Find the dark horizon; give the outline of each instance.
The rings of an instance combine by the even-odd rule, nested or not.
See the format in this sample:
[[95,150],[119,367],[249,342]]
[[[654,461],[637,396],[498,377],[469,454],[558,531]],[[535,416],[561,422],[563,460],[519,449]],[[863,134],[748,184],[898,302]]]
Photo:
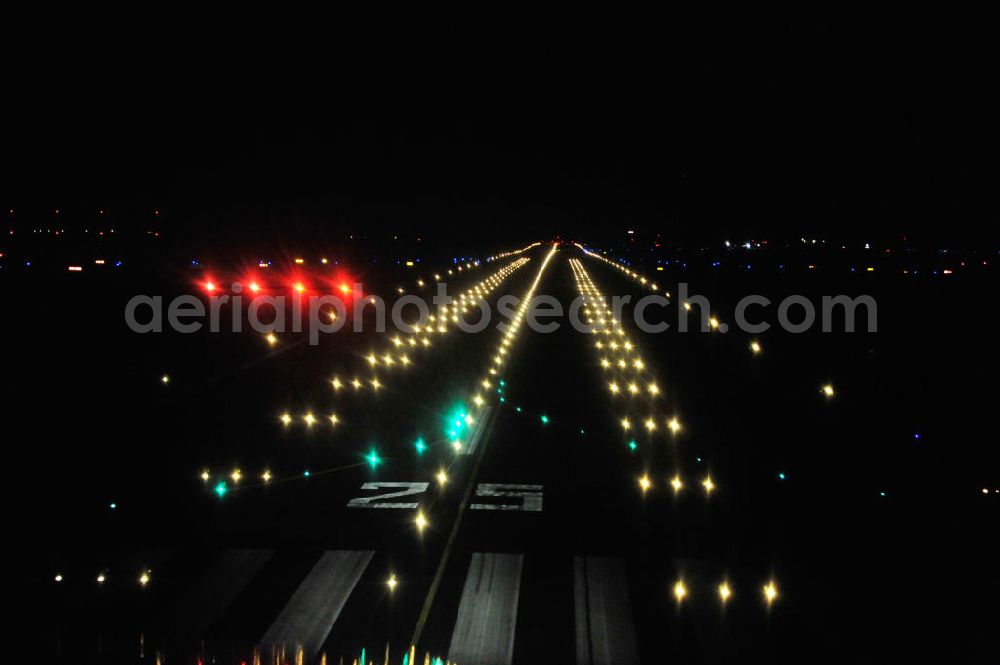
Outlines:
[[[516,81],[467,80],[383,87],[377,95],[347,87],[330,89],[324,101],[284,96],[266,80],[249,81],[235,92],[215,90],[201,76],[170,84],[154,79],[123,85],[111,74],[103,81],[57,79],[10,92],[0,205],[42,218],[53,209],[86,211],[111,210],[126,220],[163,209],[184,242],[246,234],[252,242],[292,232],[322,236],[329,227],[390,234],[410,232],[436,238],[521,233],[518,241],[573,233],[603,241],[629,226],[677,241],[809,235],[886,239],[905,235],[955,243],[996,242],[998,233],[983,226],[980,210],[988,172],[976,167],[992,134],[975,123],[981,115],[975,61],[968,49],[926,50],[917,30],[890,41],[874,27],[851,31],[815,23],[799,33],[778,20],[756,41],[723,24],[705,39],[688,38],[610,71],[550,77],[543,71]],[[374,105],[377,119],[361,122],[348,100]]]

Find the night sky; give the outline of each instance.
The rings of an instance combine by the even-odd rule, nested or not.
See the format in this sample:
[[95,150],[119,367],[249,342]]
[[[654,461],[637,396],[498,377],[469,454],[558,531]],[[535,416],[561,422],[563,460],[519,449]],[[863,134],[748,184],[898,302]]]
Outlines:
[[550,49],[553,58],[522,64],[494,59],[490,65],[461,70],[399,57],[388,65],[359,52],[349,61],[334,55],[256,69],[252,58],[241,71],[196,60],[173,62],[160,53],[148,69],[129,74],[111,52],[52,63],[51,75],[13,83],[22,94],[9,96],[2,203],[23,210],[75,209],[82,224],[95,208],[115,209],[123,220],[154,207],[169,211],[176,239],[187,241],[228,236],[268,240],[291,229],[323,235],[348,229],[374,233],[415,232],[430,238],[579,235],[597,239],[630,226],[676,239],[716,239],[723,234],[792,238],[802,234],[944,237],[961,242],[981,236],[976,192],[988,176],[975,155],[985,153],[987,136],[974,122],[983,112],[975,41],[944,40],[946,29],[896,18],[886,23],[835,26],[826,21],[717,22],[707,32],[689,31],[683,23],[663,21],[659,40],[635,34],[627,51],[593,36],[589,50]]

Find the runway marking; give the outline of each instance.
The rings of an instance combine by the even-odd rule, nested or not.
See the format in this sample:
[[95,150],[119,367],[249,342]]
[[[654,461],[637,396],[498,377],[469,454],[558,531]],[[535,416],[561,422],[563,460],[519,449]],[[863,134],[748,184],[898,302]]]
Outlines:
[[[542,512],[543,507],[543,485],[535,485],[491,483],[478,483],[475,496],[489,498],[520,498],[520,503],[477,503],[467,506],[472,510]],[[391,492],[370,496],[352,498],[346,505],[352,508],[407,509],[417,509],[420,503],[412,502],[384,501],[389,499],[422,494],[428,489],[430,483],[424,482],[368,482],[361,485],[361,490],[376,490],[390,488],[406,488],[401,491]]]
[[491,483],[479,483],[476,494],[477,497],[516,497],[521,499],[520,504],[505,504],[483,503],[471,504],[469,509],[480,510],[497,510],[510,511],[541,512],[543,505],[542,485],[495,484]]
[[353,498],[347,503],[348,507],[359,508],[404,509],[416,509],[420,505],[416,502],[389,502],[373,503],[376,501],[420,494],[426,491],[429,486],[429,482],[367,482],[362,485],[361,490],[376,490],[384,488],[407,488],[402,491],[386,493],[372,496]]
[[279,653],[287,649],[296,654],[301,648],[305,661],[311,661],[321,648],[348,599],[373,556],[373,551],[338,551],[326,551],[293,594],[288,602],[261,639],[262,646],[277,649]]
[[639,663],[637,644],[625,574],[621,559],[613,558],[576,556],[574,560],[575,579],[574,584],[576,635],[576,665],[630,665]]
[[523,561],[523,554],[474,553],[468,571],[448,654],[448,661],[466,664],[487,663],[491,665],[511,664],[512,660],[516,619]]

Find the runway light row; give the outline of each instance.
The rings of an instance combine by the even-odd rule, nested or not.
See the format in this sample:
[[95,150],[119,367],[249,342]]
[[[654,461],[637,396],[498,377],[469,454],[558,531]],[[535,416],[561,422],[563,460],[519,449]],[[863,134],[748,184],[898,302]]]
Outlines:
[[[480,266],[480,262],[478,259],[463,263],[466,270],[471,270]],[[444,273],[449,276],[454,274],[455,270],[462,273],[462,265],[457,265],[455,269],[450,268],[445,270]],[[426,284],[426,280],[422,277],[418,277],[416,281],[417,288],[423,288]],[[434,281],[438,282],[442,281],[443,277],[442,272],[440,271],[433,274]],[[406,291],[402,288],[398,288],[397,293],[402,294]]]
[[[681,605],[687,602],[691,594],[685,579],[677,579],[671,587],[670,591],[676,603]],[[779,596],[777,585],[774,580],[769,580],[760,587],[760,592],[764,601],[769,607],[775,603]],[[724,605],[730,602],[734,596],[734,590],[727,578],[715,587],[715,594],[719,601]]]
[[[288,412],[284,412],[278,416],[278,420],[283,426],[288,427],[301,420],[309,429],[323,422],[332,426],[337,426],[342,422],[337,414],[330,414],[320,417],[311,412],[309,412],[297,417]],[[369,384],[374,390],[378,390],[381,386],[377,379],[370,380]],[[357,389],[361,389],[364,385],[357,379],[355,379]]]
[[[140,587],[145,587],[149,585],[152,580],[152,571],[147,569],[140,572],[136,580]],[[98,585],[104,585],[109,579],[109,573],[105,570],[101,570],[94,578]],[[60,584],[67,580],[63,573],[58,573],[53,576],[54,583]]]
[[[706,475],[699,483],[708,496],[717,489],[717,486],[710,475]],[[654,483],[648,474],[643,474],[638,480],[639,487],[643,494],[654,488]],[[672,477],[668,483],[675,494],[679,494],[685,487],[685,483],[679,474]]]
[[[510,263],[458,295],[451,305],[442,305],[435,313],[429,316],[428,325],[422,329],[416,325],[413,332],[403,335],[395,335],[389,339],[390,348],[382,352],[371,351],[363,358],[371,369],[380,368],[389,369],[410,367],[413,361],[405,349],[432,347],[432,336],[449,332],[450,324],[458,323],[459,317],[478,305],[479,301],[484,300],[512,274],[528,263],[530,259],[521,257]],[[345,386],[344,385],[336,376],[331,382],[336,392]],[[360,389],[360,379],[351,383],[356,389]],[[377,389],[383,386],[375,379],[372,385]]]
[[[244,479],[244,472],[238,467],[224,475],[236,485]],[[214,476],[210,470],[206,468],[201,471],[199,478],[205,483],[210,482]],[[265,483],[269,482],[274,478],[272,473],[269,469],[265,469],[259,474],[259,479]]]
[[[581,311],[585,323],[592,327],[591,334],[599,338],[593,343],[598,356],[598,363],[604,373],[608,374],[607,387],[613,399],[621,396],[634,398],[645,397],[651,400],[658,398],[662,393],[662,388],[655,378],[648,375],[648,367],[639,355],[635,344],[627,337],[623,328],[607,305],[607,299],[594,282],[580,261],[574,258],[569,261],[579,293],[584,303]],[[636,428],[641,427],[651,434],[659,430],[660,424],[658,417],[650,415],[635,423]],[[676,436],[681,430],[679,419],[675,416],[665,420],[665,428]],[[627,432],[633,430],[633,422],[627,415],[620,420],[622,431]]]
[[[659,291],[659,286],[655,282],[636,272],[622,263],[610,259],[599,253],[588,250],[581,244],[573,243],[585,254],[602,261],[618,270],[641,285],[655,292]],[[670,292],[665,292],[663,296],[670,298]]]
[[483,408],[487,402],[485,395],[497,395],[496,391],[490,390],[484,386],[492,386],[491,377],[497,376],[505,364],[510,346],[520,330],[525,318],[535,291],[550,261],[558,250],[558,245],[553,245],[550,251],[545,257],[539,270],[533,282],[524,294],[498,346],[485,375],[477,383],[478,388],[471,398],[473,404],[478,408]]
[[485,259],[490,262],[511,256],[514,256],[522,253],[541,245],[541,242],[534,242],[522,248],[493,255]]

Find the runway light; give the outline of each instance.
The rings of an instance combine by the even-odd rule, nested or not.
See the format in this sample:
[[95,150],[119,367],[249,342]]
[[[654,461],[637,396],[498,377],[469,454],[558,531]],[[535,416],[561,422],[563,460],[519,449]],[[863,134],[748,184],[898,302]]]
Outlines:
[[242,475],[241,470],[237,468],[232,472],[230,476],[234,483],[238,483],[242,479]]
[[228,487],[224,481],[221,481],[215,486],[214,491],[219,498],[223,498],[228,491]]
[[373,448],[365,458],[372,469],[375,469],[382,461],[375,450]]
[[140,576],[138,581],[139,581],[140,586],[145,587],[148,585],[151,580],[150,571],[144,571]]
[[540,417],[541,423],[546,426],[549,422],[549,418],[547,415],[543,414]]
[[673,593],[678,603],[680,603],[684,600],[687,595],[687,588],[682,580],[678,580],[675,584],[673,588]]
[[303,293],[306,289],[305,285],[301,282],[296,282],[293,286],[294,290],[298,293]]
[[760,343],[756,341],[752,341],[750,344],[750,349],[754,355],[761,353],[762,349]]
[[437,481],[438,481],[439,485],[444,486],[448,480],[448,476],[445,470],[441,469],[435,476]]
[[718,590],[719,595],[721,600],[723,604],[727,603],[733,593],[728,583],[724,581],[724,582],[719,585]]
[[424,529],[428,526],[428,521],[424,515],[422,511],[418,511],[417,515],[414,521],[416,526],[417,526],[418,532],[422,533]]
[[200,475],[201,479],[205,482],[207,482],[210,478],[210,474],[209,470],[205,469]]
[[634,452],[637,448],[637,444],[635,440],[630,440],[628,445],[629,445],[630,450]]
[[648,418],[644,423],[644,425],[649,432],[653,432],[656,427],[655,422],[652,418]]
[[683,488],[683,483],[679,475],[675,475],[675,476],[671,481],[671,485],[675,493],[679,493]]
[[835,394],[834,387],[830,384],[824,384],[821,389],[822,393],[828,398],[832,398]]
[[775,583],[773,581],[769,581],[763,588],[763,593],[767,603],[770,606],[776,600],[778,593]]
[[394,591],[398,583],[396,576],[393,574],[387,579],[386,584],[390,592]]
[[103,584],[106,580],[106,576],[104,573],[100,573],[96,578],[97,583],[99,584]]
[[261,478],[265,483],[269,483],[273,477],[270,471],[266,470],[262,473]]
[[621,421],[621,425],[623,429],[627,431],[631,428],[631,424],[628,418],[623,418]]
[[648,475],[643,475],[639,480],[639,485],[644,494],[646,492],[651,488],[651,482]]
[[61,574],[56,574],[54,577],[54,581],[58,583],[62,582],[64,578]]
[[161,378],[161,383],[165,385],[169,383],[171,378],[167,375],[163,375]]
[[277,336],[273,333],[268,333],[265,337],[265,339],[270,346],[274,346],[278,341]]
[[280,420],[283,425],[288,426],[292,423],[292,416],[288,413],[284,413],[280,416]]
[[716,486],[712,480],[710,476],[706,476],[702,483],[702,484],[706,491],[706,494],[711,494],[716,488]]
[[667,426],[673,434],[677,434],[681,429],[682,427],[679,421],[675,416],[667,422]]
[[306,413],[303,418],[307,426],[311,427],[315,424],[317,420],[315,416],[311,413]]
[[427,449],[427,445],[423,438],[421,437],[414,442],[414,446],[418,455],[422,455]]
[[256,282],[252,282],[249,284],[249,288],[252,293],[259,293],[261,289],[261,286]]

